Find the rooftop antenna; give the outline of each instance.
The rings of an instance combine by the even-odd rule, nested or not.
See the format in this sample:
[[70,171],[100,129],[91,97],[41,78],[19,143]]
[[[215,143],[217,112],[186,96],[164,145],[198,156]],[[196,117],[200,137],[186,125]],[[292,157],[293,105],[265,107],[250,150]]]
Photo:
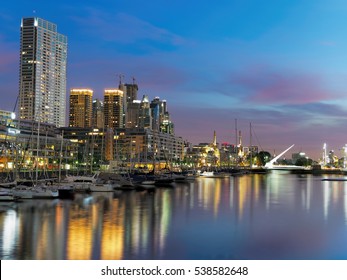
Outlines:
[[132,77],[133,85],[134,85],[136,80],[135,77]]
[[250,145],[249,149],[250,155],[250,167],[252,170],[252,164],[253,166],[252,161],[252,125],[250,121]]
[[119,79],[119,85],[122,85],[122,78],[124,78],[124,75],[123,74],[120,74],[118,75]]

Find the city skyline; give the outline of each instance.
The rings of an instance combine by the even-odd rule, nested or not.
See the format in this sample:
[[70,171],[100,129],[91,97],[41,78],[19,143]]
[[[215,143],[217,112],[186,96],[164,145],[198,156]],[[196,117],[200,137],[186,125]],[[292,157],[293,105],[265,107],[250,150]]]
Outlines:
[[218,143],[226,142],[235,143],[235,118],[238,123],[238,130],[242,130],[244,146],[249,144],[249,123],[251,123],[255,134],[252,143],[269,152],[279,152],[294,144],[293,152],[302,151],[312,158],[321,156],[324,142],[340,156],[342,147],[347,143],[344,127],[347,111],[345,92],[347,88],[347,59],[345,54],[347,34],[341,27],[347,26],[346,7],[342,1],[331,1],[328,6],[324,1],[270,1],[265,2],[255,0],[242,3],[235,1],[220,1],[211,8],[206,0],[196,5],[180,1],[163,5],[158,1],[144,2],[100,1],[94,4],[79,0],[72,3],[61,1],[56,6],[37,0],[34,5],[23,1],[3,4],[0,14],[0,22],[3,27],[0,33],[0,89],[2,110],[13,110],[18,91],[20,22],[23,17],[35,16],[57,24],[60,32],[68,37],[67,100],[71,88],[86,87],[93,89],[95,98],[102,99],[104,89],[118,87],[120,75],[125,83],[131,83],[134,77],[139,87],[139,98],[143,95],[156,96],[167,100],[172,119],[175,124],[175,134],[193,143],[211,142],[216,130]]

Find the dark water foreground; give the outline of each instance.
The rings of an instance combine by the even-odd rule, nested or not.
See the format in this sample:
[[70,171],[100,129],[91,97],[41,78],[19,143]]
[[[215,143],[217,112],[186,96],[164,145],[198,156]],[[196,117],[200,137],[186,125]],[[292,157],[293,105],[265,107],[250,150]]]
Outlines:
[[322,177],[307,175],[294,175],[273,172],[265,175],[256,174],[222,179],[201,178],[192,183],[178,183],[172,188],[158,188],[154,193],[130,191],[126,192],[82,194],[77,194],[73,200],[32,200],[14,203],[0,202],[0,259],[60,260],[119,259],[243,259],[347,259],[347,181],[321,181]]

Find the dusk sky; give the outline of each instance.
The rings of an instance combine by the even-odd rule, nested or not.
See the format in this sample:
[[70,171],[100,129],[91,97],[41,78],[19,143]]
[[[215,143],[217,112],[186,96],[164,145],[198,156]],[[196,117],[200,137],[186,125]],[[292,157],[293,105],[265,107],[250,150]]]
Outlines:
[[68,37],[67,101],[71,87],[86,87],[94,89],[94,98],[103,99],[103,89],[118,86],[120,74],[124,75],[124,82],[131,83],[134,76],[139,87],[139,98],[146,94],[152,99],[157,96],[167,100],[169,112],[174,123],[176,134],[193,143],[212,142],[214,129],[217,134],[217,141],[235,143],[235,118],[243,136],[243,144],[250,145],[249,124],[252,123],[253,131],[252,144],[258,145],[260,149],[278,153],[295,143],[292,153],[302,151],[316,160],[321,156],[324,143],[339,156],[342,156],[342,148],[347,142],[347,2],[342,0],[311,0],[305,1],[293,0],[197,1],[177,0],[173,1],[77,0],[39,1],[2,1],[0,12],[0,110],[13,110],[18,93],[20,22],[22,17],[36,16],[57,24],[58,32]]

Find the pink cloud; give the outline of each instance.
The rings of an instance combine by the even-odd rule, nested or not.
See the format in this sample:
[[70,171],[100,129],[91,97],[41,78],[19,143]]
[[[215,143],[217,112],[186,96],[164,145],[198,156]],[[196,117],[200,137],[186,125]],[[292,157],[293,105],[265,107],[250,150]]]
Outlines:
[[13,110],[13,109],[18,92],[19,60],[19,54],[17,46],[12,43],[5,41],[3,36],[0,33],[0,94],[2,98],[1,103],[1,109],[6,110]]
[[297,76],[291,77],[287,77],[277,75],[270,77],[267,85],[262,88],[259,88],[254,95],[254,99],[259,102],[266,102],[292,104],[302,104],[320,101],[326,99],[327,99],[328,95],[325,91],[318,87],[319,80],[309,77],[303,77]]
[[257,66],[241,73],[232,78],[232,83],[233,83],[240,87],[248,93],[248,99],[252,102],[264,104],[303,104],[323,101],[333,98],[331,97],[338,93],[329,91],[324,87],[322,79],[317,75],[313,75],[297,73],[293,73],[289,71],[277,70],[262,66]]
[[18,65],[19,59],[19,53],[17,50],[18,48],[11,43],[4,42],[3,38],[2,37],[0,33],[0,71],[3,72],[8,72],[9,68],[13,69],[14,67]]
[[[345,133],[341,128],[344,124],[344,119],[340,118],[345,112],[343,109],[337,106],[318,104],[314,106],[300,105],[287,106],[284,112],[280,112],[281,105],[276,110],[263,108],[235,108],[221,109],[192,107],[187,104],[186,106],[170,106],[170,113],[175,126],[176,135],[181,136],[185,139],[195,144],[202,142],[211,142],[213,138],[213,131],[215,130],[217,134],[217,141],[220,143],[224,142],[235,143],[235,118],[238,118],[238,130],[242,131],[243,144],[247,146],[250,142],[249,124],[252,123],[252,145],[257,145],[259,148],[270,152],[270,153],[283,151],[291,145],[295,144],[294,148],[288,153],[288,158],[293,153],[302,151],[312,158],[317,159],[321,156],[322,146],[325,142],[329,144],[329,149],[333,149],[337,151],[345,144]],[[317,115],[312,119],[312,115],[316,110]],[[325,123],[324,119],[330,119],[330,123]],[[341,152],[337,152],[339,157]]]
[[12,52],[2,53],[0,49],[0,71],[3,72],[7,71],[10,66],[12,69],[13,64],[18,64],[19,58],[17,53]]

